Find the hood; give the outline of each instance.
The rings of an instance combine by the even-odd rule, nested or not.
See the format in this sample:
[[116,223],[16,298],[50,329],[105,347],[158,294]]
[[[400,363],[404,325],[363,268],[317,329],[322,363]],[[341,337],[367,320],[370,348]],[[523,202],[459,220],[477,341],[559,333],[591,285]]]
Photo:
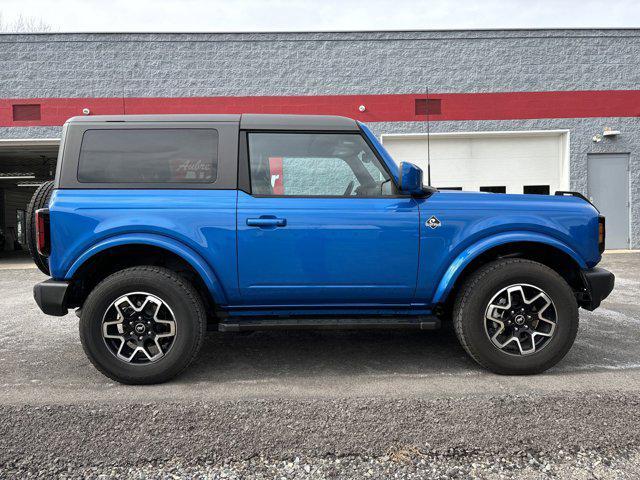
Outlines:
[[553,195],[519,194],[507,194],[483,192],[447,190],[439,190],[432,195],[434,203],[446,202],[452,207],[456,207],[472,209],[504,209],[526,211],[583,211],[585,215],[590,217],[598,214],[598,210],[585,199],[575,196]]

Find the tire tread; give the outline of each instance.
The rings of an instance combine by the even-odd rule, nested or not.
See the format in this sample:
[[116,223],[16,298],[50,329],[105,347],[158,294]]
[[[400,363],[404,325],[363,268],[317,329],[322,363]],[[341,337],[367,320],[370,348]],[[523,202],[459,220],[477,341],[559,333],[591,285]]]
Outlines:
[[35,218],[35,212],[40,209],[48,206],[54,187],[54,181],[48,181],[39,186],[34,193],[27,207],[25,235],[29,252],[34,262],[40,271],[47,275],[50,274],[49,266],[46,258],[39,254],[37,250],[37,244]]
[[[561,282],[566,284],[564,280],[557,272],[543,264],[531,260],[520,258],[512,258],[494,261],[482,267],[475,272],[464,282],[454,303],[453,312],[453,323],[457,338],[464,349],[471,358],[477,363],[484,368],[500,374],[514,374],[514,372],[505,370],[498,369],[483,359],[476,347],[466,336],[464,331],[463,324],[466,307],[475,291],[478,286],[482,284],[486,277],[493,272],[509,265],[519,265],[544,269],[556,277]],[[543,372],[561,360],[567,353],[568,350],[561,350],[549,360],[542,364],[537,368],[526,373],[530,374],[534,374]]]
[[[187,354],[188,360],[178,369],[158,379],[156,378],[147,380],[136,377],[116,376],[100,365],[86,345],[84,340],[81,342],[84,352],[96,369],[109,378],[120,383],[129,384],[151,384],[164,382],[182,373],[196,358],[204,342],[206,331],[207,319],[202,300],[193,286],[185,279],[176,273],[164,267],[148,266],[137,266],[121,270],[107,277],[93,289],[92,294],[106,284],[119,281],[123,278],[130,279],[138,273],[151,273],[163,277],[167,282],[171,282],[180,289],[191,304],[195,307],[197,314],[195,334],[196,336],[192,351]],[[80,327],[80,335],[82,341],[83,333],[82,322],[91,320],[81,318]]]

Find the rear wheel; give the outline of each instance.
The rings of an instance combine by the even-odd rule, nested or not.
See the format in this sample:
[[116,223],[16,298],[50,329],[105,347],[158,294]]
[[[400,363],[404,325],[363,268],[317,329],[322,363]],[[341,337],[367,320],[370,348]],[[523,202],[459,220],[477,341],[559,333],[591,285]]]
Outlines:
[[578,307],[572,290],[562,277],[553,270],[539,263],[522,259],[508,259],[494,262],[485,266],[473,274],[464,284],[455,302],[453,320],[458,339],[467,352],[476,362],[494,372],[502,374],[535,374],[546,370],[561,360],[570,349],[576,337],[578,326]]
[[202,301],[192,285],[175,273],[165,268],[142,266],[120,271],[106,278],[89,295],[82,308],[80,324],[80,338],[85,352],[95,367],[108,377],[125,384],[144,384],[161,383],[179,374],[192,362],[202,345],[206,329],[206,316]]
[[48,207],[51,195],[53,191],[54,181],[48,181],[39,186],[36,190],[31,200],[28,205],[26,215],[26,227],[25,231],[28,249],[33,260],[37,267],[46,275],[50,275],[49,267],[47,258],[39,254],[37,250],[37,244],[35,219],[35,212],[40,209]]

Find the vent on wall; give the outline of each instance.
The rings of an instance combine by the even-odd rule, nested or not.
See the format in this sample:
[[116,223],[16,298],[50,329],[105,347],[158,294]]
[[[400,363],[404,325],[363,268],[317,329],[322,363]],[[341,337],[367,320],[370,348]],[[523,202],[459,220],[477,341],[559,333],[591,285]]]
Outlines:
[[505,194],[506,192],[506,186],[482,186],[478,189],[482,192],[500,193]]
[[441,114],[441,99],[428,99],[415,99],[415,115],[437,115]]
[[523,185],[523,193],[528,194],[534,194],[549,195],[550,193],[550,186],[548,185],[537,185],[529,186],[525,185],[524,187]]
[[13,104],[13,121],[37,121],[41,119],[41,104]]

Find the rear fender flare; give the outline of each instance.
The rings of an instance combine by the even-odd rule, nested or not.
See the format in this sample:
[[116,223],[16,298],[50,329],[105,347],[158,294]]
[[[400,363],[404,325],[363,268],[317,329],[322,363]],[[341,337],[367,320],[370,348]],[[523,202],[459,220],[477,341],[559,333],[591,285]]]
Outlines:
[[71,280],[77,271],[84,263],[95,255],[105,250],[115,247],[127,245],[149,245],[167,250],[177,255],[190,264],[201,277],[216,304],[226,304],[226,295],[221,285],[214,272],[208,264],[199,254],[189,247],[174,239],[155,234],[126,234],[107,238],[93,245],[82,253],[73,263],[65,275],[65,279]]
[[482,239],[467,247],[452,261],[440,280],[434,294],[433,303],[436,304],[445,302],[457,279],[467,266],[478,256],[492,248],[510,243],[522,242],[537,243],[544,244],[555,248],[567,254],[574,259],[581,269],[588,268],[585,262],[576,251],[561,241],[548,235],[534,232],[507,232],[499,235],[494,235]]

